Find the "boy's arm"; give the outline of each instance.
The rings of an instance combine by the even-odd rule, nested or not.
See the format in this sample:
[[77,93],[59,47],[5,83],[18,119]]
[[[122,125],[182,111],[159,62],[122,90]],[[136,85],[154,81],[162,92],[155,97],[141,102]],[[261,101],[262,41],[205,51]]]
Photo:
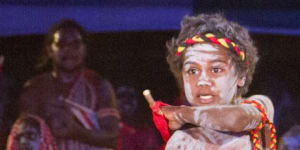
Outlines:
[[[251,104],[238,104],[236,105],[227,105],[207,106],[197,107],[181,106],[175,107],[177,106],[172,106],[168,107],[168,106],[161,108],[162,112],[169,121],[169,127],[172,129],[176,129],[180,128],[183,124],[188,123],[198,126],[201,126],[205,128],[209,128],[214,130],[238,132],[250,130],[256,128],[261,121],[261,113],[256,107]],[[255,95],[248,98],[250,100],[254,100],[262,105],[269,119],[272,121],[274,112],[273,106],[271,101],[268,97],[261,95]]]

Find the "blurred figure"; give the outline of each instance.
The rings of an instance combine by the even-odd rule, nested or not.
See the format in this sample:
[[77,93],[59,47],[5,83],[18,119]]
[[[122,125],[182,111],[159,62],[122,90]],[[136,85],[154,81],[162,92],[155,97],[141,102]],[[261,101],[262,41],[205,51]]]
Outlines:
[[136,91],[133,87],[125,86],[120,86],[116,91],[118,106],[119,111],[121,116],[121,120],[122,120],[119,126],[119,135],[120,133],[118,144],[118,150],[155,150],[159,149],[160,145],[159,136],[155,134],[156,130],[151,126],[142,123],[142,122],[138,121],[137,116],[135,113],[137,112],[138,101],[138,97]]
[[115,104],[115,95],[111,83],[100,76],[95,72],[86,68],[84,64],[87,51],[87,33],[82,26],[73,20],[62,20],[58,23],[53,25],[48,34],[45,41],[44,61],[46,66],[48,61],[53,70],[39,75],[26,82],[24,90],[21,96],[21,103],[22,111],[38,115],[44,119],[50,127],[57,141],[59,150],[84,150],[88,149],[97,150],[110,149],[115,148],[118,135],[118,125],[117,110]]
[[42,119],[36,116],[30,115],[24,115],[17,120],[13,126],[13,127],[9,136],[7,147],[7,150],[55,150],[57,149],[55,143],[55,141],[48,127]]
[[294,126],[287,131],[282,137],[279,144],[279,150],[300,150],[300,125],[296,125]]
[[136,112],[138,104],[138,100],[136,91],[133,87],[125,86],[120,86],[116,91],[118,108],[119,112],[120,112],[122,121],[128,124],[130,124],[129,122],[134,120],[133,117],[134,117],[134,113]]

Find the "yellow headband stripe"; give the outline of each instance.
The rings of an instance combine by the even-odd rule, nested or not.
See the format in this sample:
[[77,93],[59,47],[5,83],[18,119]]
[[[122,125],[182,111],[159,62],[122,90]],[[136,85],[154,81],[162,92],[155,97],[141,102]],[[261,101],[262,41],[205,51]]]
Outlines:
[[[203,36],[205,37],[201,37],[201,35],[199,34],[196,35],[191,38],[187,38],[185,41],[185,44],[189,45],[193,45],[197,43],[206,42],[211,42],[222,46],[226,48],[234,50],[237,54],[238,55],[240,56],[242,61],[244,61],[246,56],[245,57],[245,52],[240,50],[237,44],[233,42],[228,38],[217,38],[214,34],[210,33],[208,33]],[[186,46],[179,46],[177,49],[176,55],[179,56],[180,56],[182,52],[186,49]],[[230,45],[232,46],[229,46]]]

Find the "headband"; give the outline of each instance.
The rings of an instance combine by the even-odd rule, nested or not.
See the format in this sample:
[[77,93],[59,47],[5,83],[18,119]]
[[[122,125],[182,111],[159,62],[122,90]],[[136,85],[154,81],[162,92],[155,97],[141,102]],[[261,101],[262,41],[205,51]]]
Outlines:
[[224,37],[225,38],[219,38],[215,35],[211,33],[207,33],[203,35],[199,34],[197,34],[191,38],[187,38],[184,42],[186,46],[179,46],[176,53],[177,56],[180,56],[185,49],[186,51],[187,46],[193,45],[199,43],[205,42],[209,42],[217,44],[229,49],[230,49],[236,52],[237,55],[240,56],[241,60],[244,61],[245,59],[245,52],[238,47],[238,45],[228,38]]

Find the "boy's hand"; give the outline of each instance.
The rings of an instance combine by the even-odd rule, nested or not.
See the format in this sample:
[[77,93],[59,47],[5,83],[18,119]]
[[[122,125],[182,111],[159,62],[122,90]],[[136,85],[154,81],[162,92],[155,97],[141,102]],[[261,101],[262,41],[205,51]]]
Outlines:
[[180,112],[181,108],[181,106],[164,106],[160,108],[161,111],[164,116],[168,121],[168,125],[171,130],[176,130],[180,128],[181,128],[184,123],[183,121],[182,121],[177,117]]

